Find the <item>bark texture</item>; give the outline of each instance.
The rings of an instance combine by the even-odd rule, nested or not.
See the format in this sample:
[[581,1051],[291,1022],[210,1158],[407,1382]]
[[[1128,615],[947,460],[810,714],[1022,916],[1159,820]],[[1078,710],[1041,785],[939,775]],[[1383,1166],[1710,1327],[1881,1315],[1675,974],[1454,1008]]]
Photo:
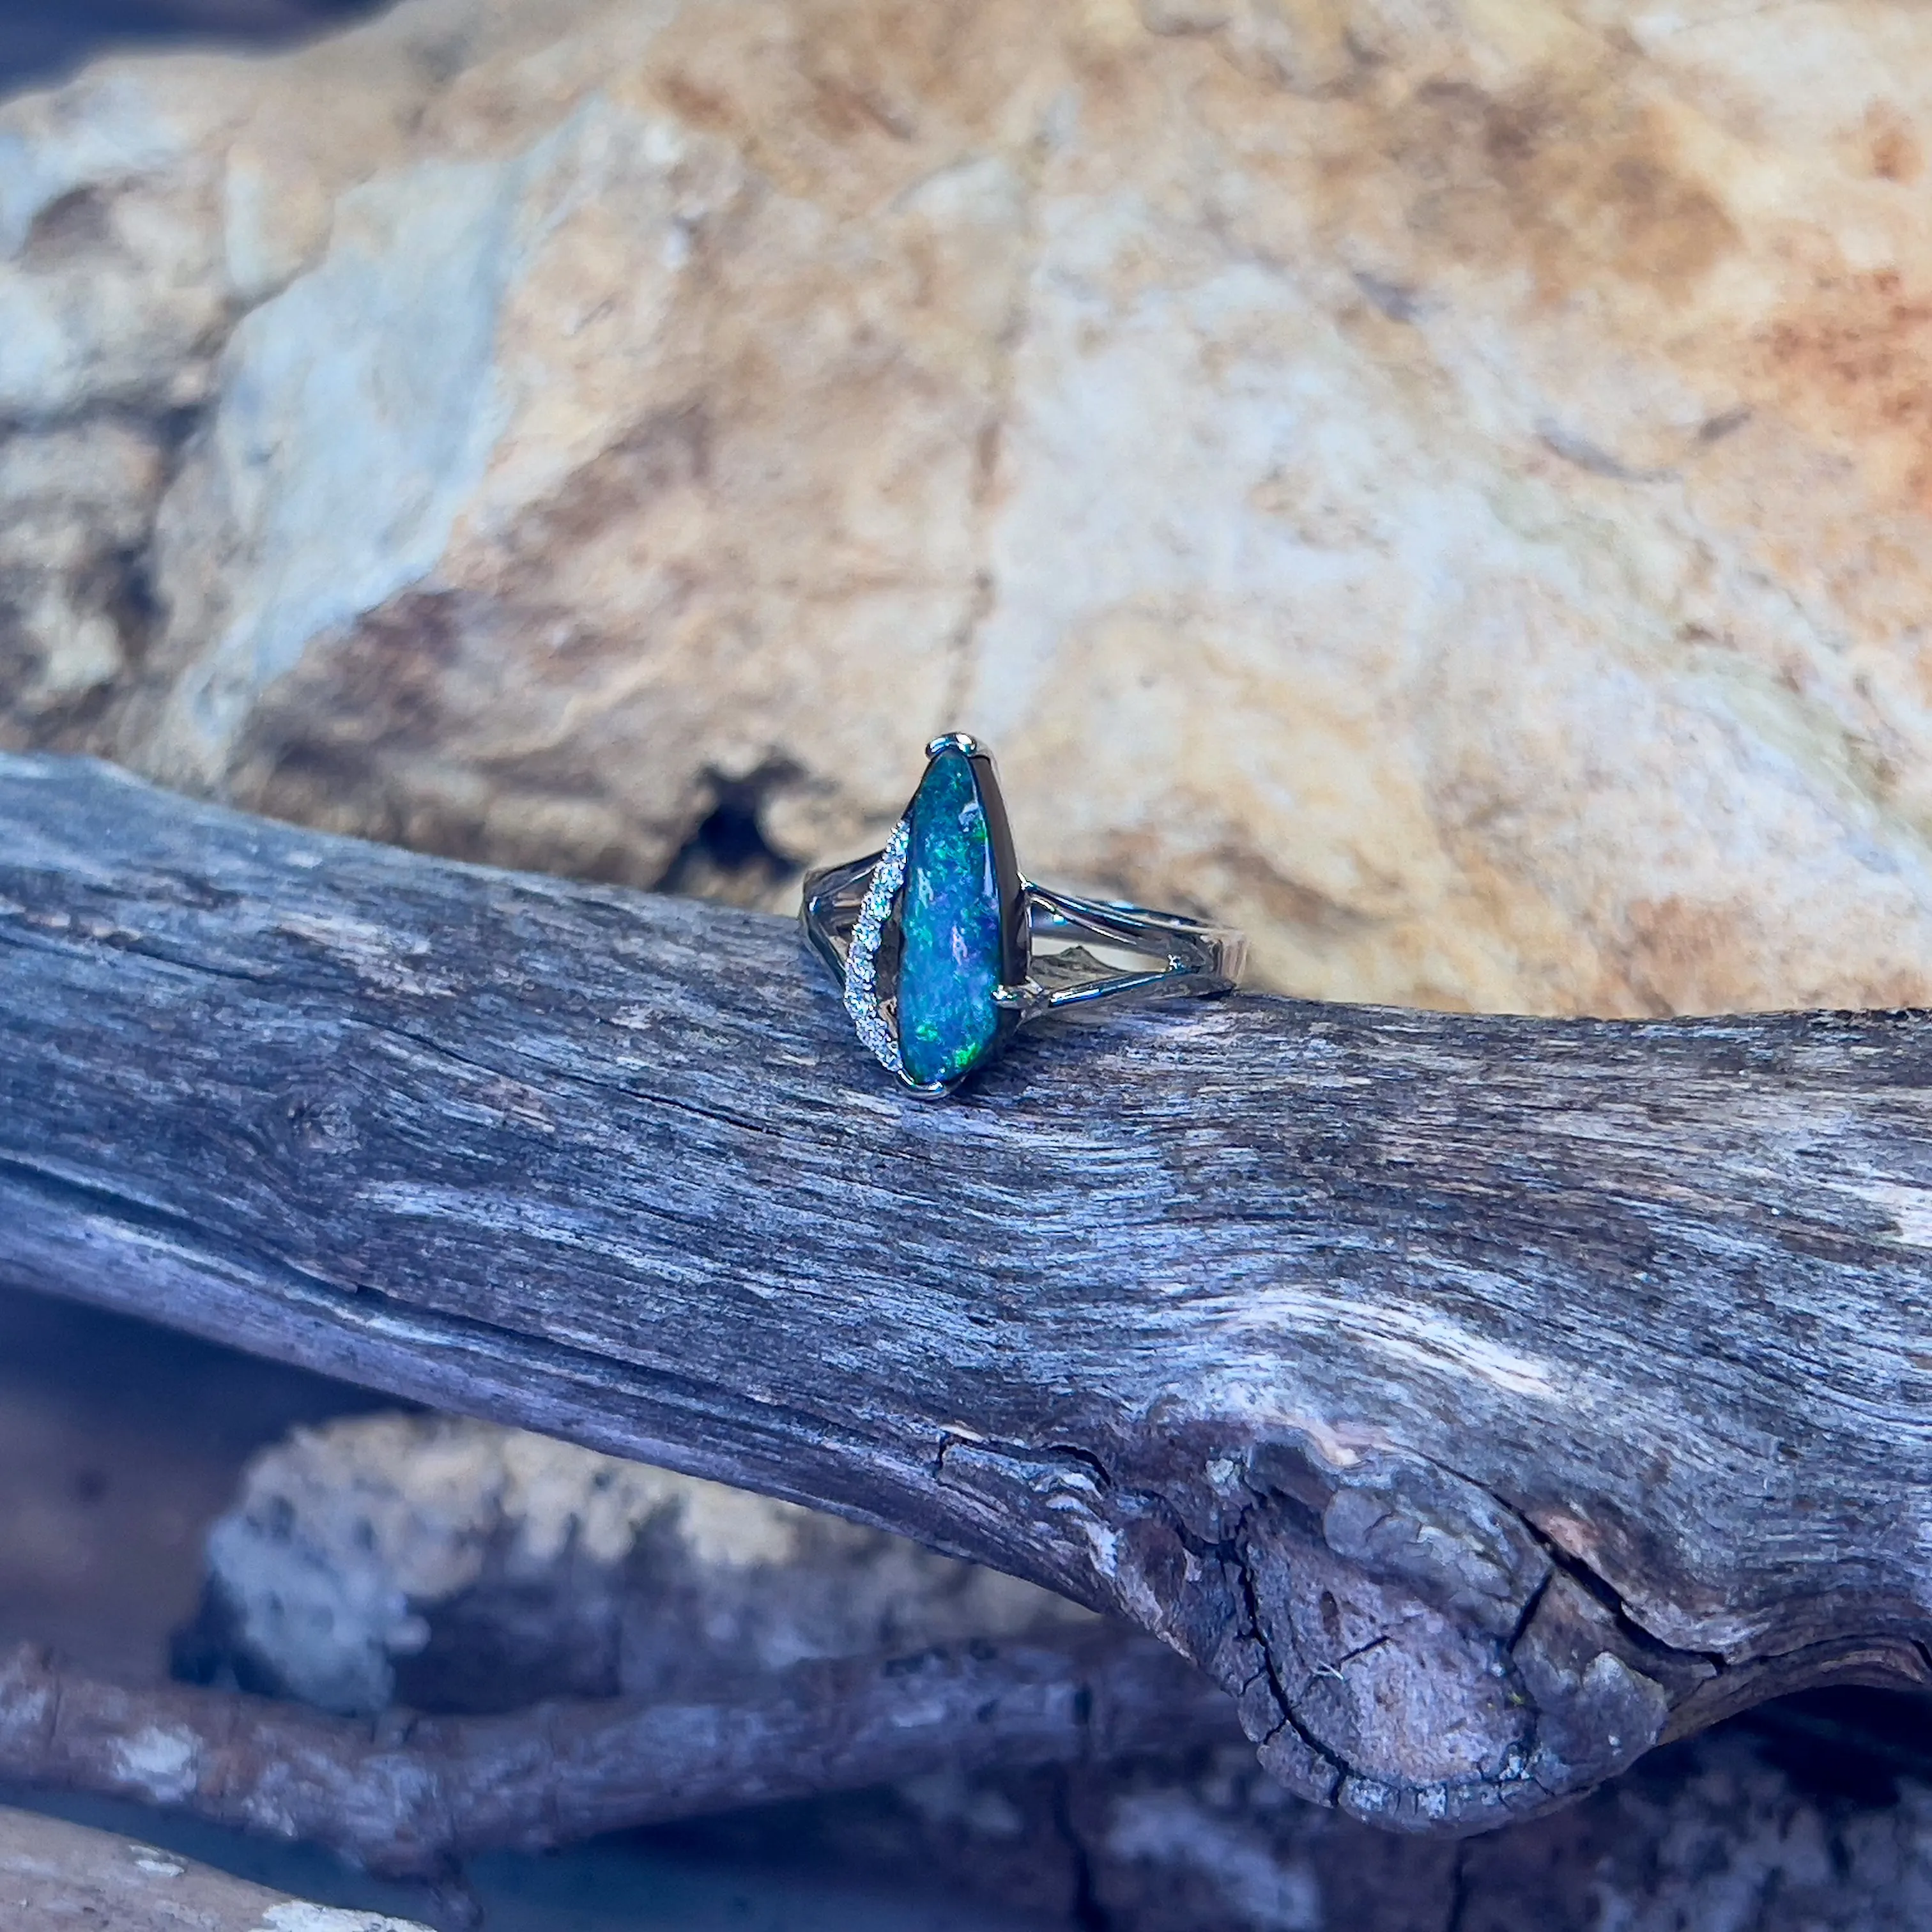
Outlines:
[[472,868],[320,836],[159,796],[104,766],[27,757],[0,762],[0,1266],[20,1283],[114,1306],[431,1402],[836,1510],[1023,1576],[1160,1634],[1230,1690],[1268,1767],[1300,1792],[1385,1825],[1453,1834],[1538,1811],[1619,1771],[1659,1739],[1804,1683],[1927,1681],[1927,1303],[1932,1182],[1927,1021],[1908,1012],[1613,1023],[1408,1013],[1246,997],[1185,1012],[1108,1016],[1029,1043],[956,1104],[926,1108],[880,1084],[786,924],[767,916]]

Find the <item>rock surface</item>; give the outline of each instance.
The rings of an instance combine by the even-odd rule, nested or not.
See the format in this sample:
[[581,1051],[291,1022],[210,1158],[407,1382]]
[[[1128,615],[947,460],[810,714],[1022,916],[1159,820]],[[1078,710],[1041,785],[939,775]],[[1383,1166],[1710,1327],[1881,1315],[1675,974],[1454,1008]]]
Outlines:
[[296,1899],[148,1845],[34,1813],[0,1808],[0,1924],[13,1932],[429,1932],[427,1927],[380,1914],[330,1908]]
[[1932,16],[1800,0],[1775,16],[1711,0],[410,0],[384,19],[292,56],[121,60],[0,111],[0,741],[98,748],[171,782],[295,818],[460,854],[624,879],[773,891],[770,865],[734,874],[692,844],[706,823],[800,862],[857,850],[898,812],[932,732],[968,727],[1000,750],[1023,861],[1052,880],[1217,912],[1255,929],[1259,977],[1323,996],[1600,1012],[1932,999]]
[[547,1696],[708,1695],[808,1659],[911,1654],[934,1646],[1092,1624],[1093,1614],[1036,1587],[818,1512],[482,1422],[379,1414],[298,1431],[251,1462],[238,1499],[208,1533],[208,1589],[197,1624],[177,1648],[184,1669],[346,1714],[375,1713],[395,1702],[436,1712],[511,1711]]

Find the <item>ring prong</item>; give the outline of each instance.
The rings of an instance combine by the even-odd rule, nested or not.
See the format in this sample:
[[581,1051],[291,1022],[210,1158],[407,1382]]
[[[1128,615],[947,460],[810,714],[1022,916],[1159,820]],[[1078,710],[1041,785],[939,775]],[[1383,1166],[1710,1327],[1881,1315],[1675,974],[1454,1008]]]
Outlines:
[[969,757],[976,754],[980,748],[977,740],[970,734],[961,732],[945,734],[929,742],[925,748],[929,759],[946,751],[956,751]]
[[922,1083],[913,1079],[901,1069],[898,1076],[904,1087],[918,1097],[931,1100],[947,1097],[952,1091],[951,1084],[942,1082]]
[[997,1005],[1017,1011],[1022,1019],[1030,1018],[1047,1010],[1052,1005],[1052,996],[1048,989],[1036,980],[1030,978],[1017,986],[1000,985],[994,989],[991,997]]

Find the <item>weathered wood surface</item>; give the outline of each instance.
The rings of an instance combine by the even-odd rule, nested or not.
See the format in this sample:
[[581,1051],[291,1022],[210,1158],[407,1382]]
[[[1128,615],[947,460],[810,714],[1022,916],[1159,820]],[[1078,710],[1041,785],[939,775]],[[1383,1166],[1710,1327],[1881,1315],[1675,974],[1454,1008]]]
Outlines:
[[1616,1772],[1655,1741],[1801,1683],[1930,1681],[1932,1340],[1932,1021],[1917,1014],[1804,1015],[1618,1024],[1379,1012],[1249,996],[1042,1033],[954,1102],[918,1104],[878,1077],[784,922],[691,903],[460,867],[171,800],[98,765],[0,759],[0,1270],[15,1282],[121,1308],[390,1390],[836,1510],[1029,1576],[1160,1633],[1231,1689],[1268,1766],[1300,1792],[1395,1826],[1460,1832],[1540,1809]]

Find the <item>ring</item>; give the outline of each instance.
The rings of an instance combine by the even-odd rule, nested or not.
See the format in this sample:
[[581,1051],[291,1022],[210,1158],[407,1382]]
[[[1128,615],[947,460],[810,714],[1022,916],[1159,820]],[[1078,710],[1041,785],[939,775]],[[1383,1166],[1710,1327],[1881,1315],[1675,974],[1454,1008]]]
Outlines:
[[1059,1010],[1104,999],[1226,993],[1237,986],[1246,948],[1240,933],[1180,914],[1064,894],[1034,884],[1019,873],[993,759],[970,735],[952,733],[932,741],[921,782],[883,850],[806,875],[800,917],[808,941],[838,980],[859,1038],[886,1068],[921,1096],[942,1096],[1002,1052],[1018,1028]]

